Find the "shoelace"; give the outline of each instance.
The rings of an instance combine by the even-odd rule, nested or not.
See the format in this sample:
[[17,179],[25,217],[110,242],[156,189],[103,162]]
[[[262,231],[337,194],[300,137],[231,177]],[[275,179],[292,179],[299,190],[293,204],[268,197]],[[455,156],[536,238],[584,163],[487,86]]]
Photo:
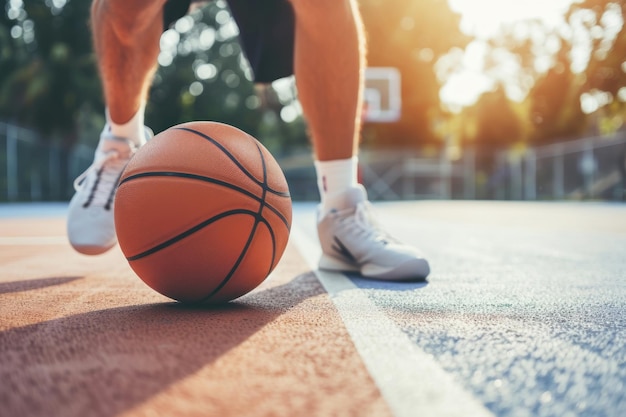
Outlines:
[[380,225],[374,215],[372,207],[370,203],[366,201],[357,204],[354,216],[354,221],[363,235],[365,239],[371,239],[380,241],[384,243],[397,242],[397,239],[390,235],[380,227]]
[[92,164],[81,174],[75,180],[73,185],[77,192],[85,185],[88,177],[93,171],[96,175],[91,186],[88,198],[83,204],[85,208],[91,205],[101,206],[108,210],[110,210],[117,183],[127,161],[121,158],[119,152],[115,150],[109,150],[101,156],[96,158]]

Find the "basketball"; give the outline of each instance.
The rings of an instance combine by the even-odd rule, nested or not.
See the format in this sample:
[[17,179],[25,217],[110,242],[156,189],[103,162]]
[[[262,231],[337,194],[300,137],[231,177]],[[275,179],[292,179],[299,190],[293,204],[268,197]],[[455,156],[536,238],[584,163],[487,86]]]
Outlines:
[[134,272],[151,288],[166,296],[184,303],[222,303],[238,298],[260,285],[277,265],[287,244],[291,225],[292,207],[287,183],[282,170],[270,152],[252,136],[230,125],[212,122],[189,122],[172,127],[156,135],[135,154],[121,176],[114,204],[115,225],[120,247]]

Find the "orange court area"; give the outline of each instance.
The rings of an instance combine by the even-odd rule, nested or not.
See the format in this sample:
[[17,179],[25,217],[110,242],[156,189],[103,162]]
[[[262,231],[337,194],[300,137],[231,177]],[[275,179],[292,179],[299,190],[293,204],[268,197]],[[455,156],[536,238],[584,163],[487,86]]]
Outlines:
[[81,416],[384,416],[391,414],[356,351],[334,306],[320,284],[291,243],[277,269],[261,286],[243,298],[222,307],[192,308],[175,303],[151,290],[133,273],[118,247],[103,256],[89,257],[75,253],[65,240],[64,217],[54,216],[47,218],[0,218],[0,413],[1,417],[18,416]]

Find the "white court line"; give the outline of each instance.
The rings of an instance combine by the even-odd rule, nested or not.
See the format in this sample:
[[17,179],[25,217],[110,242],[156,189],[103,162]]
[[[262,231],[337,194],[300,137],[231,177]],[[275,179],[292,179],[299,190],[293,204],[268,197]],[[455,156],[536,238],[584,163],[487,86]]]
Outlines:
[[330,296],[342,319],[364,363],[392,412],[397,417],[434,416],[457,417],[493,417],[494,415],[481,403],[457,383],[436,361],[433,357],[422,350],[383,313],[376,306],[365,293],[343,274],[317,270],[317,262],[320,252],[318,243],[306,235],[304,231],[292,224],[291,237],[305,259]]
[[68,239],[64,236],[28,236],[8,237],[4,237],[0,236],[0,246],[24,246],[47,245],[55,245],[68,244]]

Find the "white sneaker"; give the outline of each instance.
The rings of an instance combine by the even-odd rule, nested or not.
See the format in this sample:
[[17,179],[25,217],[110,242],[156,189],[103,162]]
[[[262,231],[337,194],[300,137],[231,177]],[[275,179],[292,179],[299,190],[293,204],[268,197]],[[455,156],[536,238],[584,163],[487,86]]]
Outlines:
[[359,185],[333,200],[328,202],[331,207],[336,207],[318,219],[318,234],[322,249],[322,254],[319,264],[320,269],[336,271],[350,271],[359,272],[363,277],[384,280],[404,281],[415,280],[423,280],[428,276],[430,269],[428,262],[416,248],[402,243],[385,232],[377,225],[372,213],[365,189]]
[[[76,192],[70,202],[67,221],[67,232],[69,240],[74,249],[82,254],[95,255],[100,254],[112,248],[117,242],[114,223],[113,208],[115,194],[120,176],[130,159],[143,143],[138,146],[127,139],[113,136],[108,126],[105,126],[95,153],[94,163],[73,182]],[[146,128],[146,140],[152,136],[150,129]]]

